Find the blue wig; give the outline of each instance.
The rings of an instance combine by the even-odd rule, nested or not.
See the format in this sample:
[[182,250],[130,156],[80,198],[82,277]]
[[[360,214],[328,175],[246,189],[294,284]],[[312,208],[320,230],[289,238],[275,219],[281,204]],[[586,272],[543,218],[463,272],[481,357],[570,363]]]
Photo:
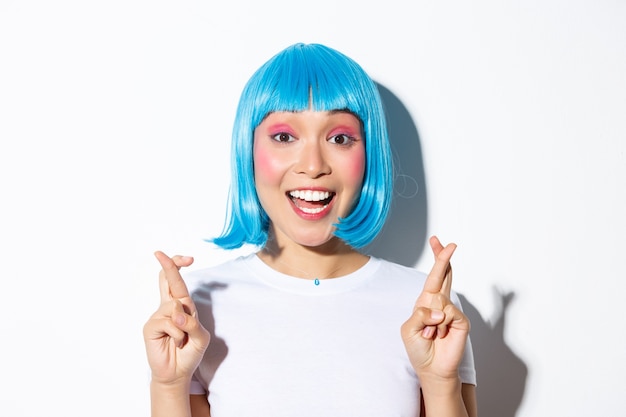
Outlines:
[[338,219],[335,235],[351,246],[357,248],[363,247],[373,240],[384,224],[391,203],[393,169],[384,113],[378,90],[373,81],[356,62],[337,51],[319,44],[295,44],[278,53],[255,72],[244,88],[239,102],[233,130],[231,154],[231,171],[232,179],[229,197],[228,214],[222,235],[211,241],[224,248],[232,249],[248,244],[263,246],[267,239],[270,220],[261,205],[255,190],[253,158],[253,131],[269,113],[284,111],[296,112],[310,109],[316,111],[344,110],[353,113],[362,122],[366,154],[366,165],[362,188],[358,201],[348,217]]

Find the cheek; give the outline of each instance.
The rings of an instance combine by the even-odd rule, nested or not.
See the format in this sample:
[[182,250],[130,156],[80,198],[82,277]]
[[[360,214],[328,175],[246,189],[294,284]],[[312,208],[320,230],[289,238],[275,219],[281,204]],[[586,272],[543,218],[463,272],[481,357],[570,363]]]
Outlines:
[[365,152],[363,151],[352,156],[352,157],[345,161],[344,165],[345,173],[347,177],[351,182],[356,184],[361,185],[364,176],[365,168]]
[[256,181],[269,182],[276,182],[280,177],[280,163],[272,154],[262,147],[254,147],[254,173]]

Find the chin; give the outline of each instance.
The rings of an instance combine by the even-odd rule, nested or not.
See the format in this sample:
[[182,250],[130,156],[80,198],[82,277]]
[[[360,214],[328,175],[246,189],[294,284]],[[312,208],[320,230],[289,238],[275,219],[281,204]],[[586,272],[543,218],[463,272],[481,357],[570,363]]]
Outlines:
[[303,246],[311,248],[319,247],[324,245],[331,241],[333,236],[332,236],[328,238],[310,238],[294,239],[293,241],[297,244],[301,246]]
[[298,244],[305,247],[312,248],[318,248],[329,245],[334,247],[343,242],[332,233],[330,235],[314,237],[313,236],[309,236],[305,238],[297,239],[292,240]]

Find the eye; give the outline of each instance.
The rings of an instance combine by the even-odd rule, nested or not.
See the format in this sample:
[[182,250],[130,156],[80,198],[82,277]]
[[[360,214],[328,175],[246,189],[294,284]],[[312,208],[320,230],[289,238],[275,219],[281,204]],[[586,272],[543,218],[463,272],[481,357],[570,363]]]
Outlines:
[[271,136],[273,140],[284,143],[291,142],[295,140],[293,136],[288,133],[284,132],[280,132]]
[[337,144],[340,145],[349,145],[355,141],[355,138],[352,137],[345,134],[338,134],[333,136],[332,136],[327,140],[331,143]]

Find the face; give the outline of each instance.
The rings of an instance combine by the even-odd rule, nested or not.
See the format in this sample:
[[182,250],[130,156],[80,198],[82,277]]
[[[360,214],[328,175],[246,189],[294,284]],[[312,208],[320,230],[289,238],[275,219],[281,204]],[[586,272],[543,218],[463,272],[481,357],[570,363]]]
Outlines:
[[262,206],[270,218],[270,233],[280,246],[295,244],[311,247],[320,246],[335,238],[333,234],[338,218],[347,216],[359,197],[365,169],[365,147],[361,124],[357,117],[347,112],[328,112],[305,111],[301,112],[278,112],[269,114],[255,130],[253,151],[256,190]]

